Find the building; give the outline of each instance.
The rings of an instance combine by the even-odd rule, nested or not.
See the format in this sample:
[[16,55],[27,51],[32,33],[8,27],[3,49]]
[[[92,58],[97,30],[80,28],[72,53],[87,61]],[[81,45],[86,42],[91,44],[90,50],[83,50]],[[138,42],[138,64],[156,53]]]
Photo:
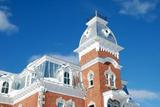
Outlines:
[[133,101],[126,88],[127,82],[121,79],[121,68],[119,60],[119,54],[123,49],[117,42],[116,38],[113,33],[108,26],[108,22],[100,16],[96,14],[95,16],[86,23],[87,27],[82,36],[79,44],[78,48],[73,51],[79,54],[79,65],[63,60],[50,56],[45,55],[42,57],[32,62],[19,74],[15,74],[3,71],[0,71],[0,107],[137,107],[137,104]]

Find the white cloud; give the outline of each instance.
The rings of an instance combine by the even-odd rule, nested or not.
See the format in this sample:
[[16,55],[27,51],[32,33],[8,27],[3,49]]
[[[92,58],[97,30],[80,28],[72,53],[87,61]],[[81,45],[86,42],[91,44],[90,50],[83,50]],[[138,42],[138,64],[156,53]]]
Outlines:
[[5,11],[6,10],[0,10],[0,31],[3,32],[11,33],[17,31],[18,30],[17,26],[11,23],[9,19],[10,13]]
[[130,89],[129,91],[132,97],[138,100],[149,100],[160,99],[160,94],[156,92],[146,90],[142,90]]
[[159,0],[113,0],[119,3],[121,7],[121,9],[119,11],[120,14],[122,14],[134,16],[138,17],[150,14],[155,10],[159,2],[157,1]]
[[[77,64],[78,64],[79,61],[77,56],[73,54],[66,55],[56,54],[49,54],[49,56],[53,56],[53,57],[67,61]],[[31,62],[37,59],[38,59],[44,55],[34,55],[29,58],[28,62]]]

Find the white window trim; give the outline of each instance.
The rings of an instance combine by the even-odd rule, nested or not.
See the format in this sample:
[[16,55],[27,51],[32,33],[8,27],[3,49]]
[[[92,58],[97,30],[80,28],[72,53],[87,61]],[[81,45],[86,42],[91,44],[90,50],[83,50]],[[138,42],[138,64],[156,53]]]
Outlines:
[[63,107],[64,107],[65,103],[65,101],[66,100],[62,99],[62,97],[61,97],[57,99],[56,102],[56,106],[58,106],[58,103],[62,103],[63,105]]
[[71,107],[75,107],[75,102],[71,99],[67,101],[66,101],[61,97],[57,99],[56,102],[56,106],[58,106],[58,103],[62,103],[63,105],[63,107],[67,107],[69,103],[70,104],[73,106]]
[[[7,81],[3,81],[2,84],[1,88],[1,92],[0,93],[4,94],[8,94],[9,92],[10,87],[10,83]],[[3,84],[6,82],[8,84],[8,88],[7,86],[3,86]],[[2,91],[4,88],[5,90],[3,93]],[[7,91],[7,93],[5,93],[6,89]]]
[[[88,76],[87,74],[88,84],[88,88],[90,88],[94,87],[94,72],[93,71],[89,71]],[[93,75],[93,79],[91,79],[90,79],[90,75]],[[93,81],[93,85],[90,84],[90,81],[92,80]]]
[[[72,78],[73,80],[72,75],[72,71],[71,67],[67,64],[68,65],[63,65],[61,69],[62,69],[62,74],[63,72],[62,76],[63,75],[62,81],[61,82],[66,86],[72,86]],[[70,83],[68,84],[64,84],[64,74],[65,72],[69,73],[69,75]],[[65,68],[68,67],[69,71],[65,71]],[[61,78],[61,77],[60,76],[60,78]]]
[[[104,73],[105,79],[107,79],[106,75],[107,73],[109,77],[108,78],[108,85],[106,82],[106,86],[114,89],[116,88],[116,76],[114,72],[113,74],[113,72],[110,66],[109,65],[108,71],[107,69]],[[111,75],[115,76],[114,77],[114,86],[111,86],[111,83],[110,85],[111,81],[110,82]]]
[[91,101],[90,102],[88,105],[88,107],[92,105],[94,105],[94,107],[96,107],[96,106],[95,102]]
[[75,107],[75,101],[74,103],[72,99],[71,99],[67,101],[66,102],[67,107],[69,103],[70,104],[73,106],[71,107]]

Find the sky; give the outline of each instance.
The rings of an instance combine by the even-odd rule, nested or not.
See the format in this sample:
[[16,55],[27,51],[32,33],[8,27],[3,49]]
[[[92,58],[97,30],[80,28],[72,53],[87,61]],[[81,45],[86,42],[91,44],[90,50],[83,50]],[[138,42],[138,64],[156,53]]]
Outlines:
[[120,54],[120,63],[123,67],[121,70],[122,79],[128,81],[128,87],[131,94],[134,98],[140,105],[140,107],[160,107],[160,61],[160,15],[160,0],[0,0],[0,69],[10,72],[17,73],[21,72],[30,62],[46,54],[54,55],[58,57],[65,58],[72,61],[76,61],[77,55],[72,51],[78,47],[80,38],[86,27],[86,23],[89,17],[94,16],[95,10],[108,18],[108,25],[115,35],[117,39],[119,45],[125,48]]

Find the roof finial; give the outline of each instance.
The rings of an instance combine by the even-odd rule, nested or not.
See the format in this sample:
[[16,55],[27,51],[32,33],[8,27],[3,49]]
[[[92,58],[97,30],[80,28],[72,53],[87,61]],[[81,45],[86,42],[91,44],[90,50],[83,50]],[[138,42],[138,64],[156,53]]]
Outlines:
[[98,13],[96,9],[95,11],[95,15],[98,16]]

